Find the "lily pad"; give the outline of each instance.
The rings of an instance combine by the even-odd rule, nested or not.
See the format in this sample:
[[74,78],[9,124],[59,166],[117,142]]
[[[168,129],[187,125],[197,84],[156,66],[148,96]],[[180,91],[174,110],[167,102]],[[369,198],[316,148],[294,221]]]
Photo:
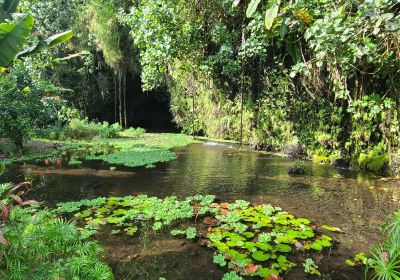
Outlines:
[[260,262],[268,260],[270,258],[269,254],[267,254],[262,251],[257,251],[252,254],[252,258],[257,261],[261,261]]

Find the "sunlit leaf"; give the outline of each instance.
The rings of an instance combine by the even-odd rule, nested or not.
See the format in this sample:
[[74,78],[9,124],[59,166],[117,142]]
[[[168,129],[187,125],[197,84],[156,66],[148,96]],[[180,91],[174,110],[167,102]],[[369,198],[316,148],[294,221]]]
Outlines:
[[251,2],[250,2],[246,11],[246,16],[249,18],[255,13],[257,9],[259,4],[260,4],[261,0],[251,0]]
[[0,67],[4,67],[9,65],[14,59],[18,53],[23,47],[27,40],[30,34],[33,27],[34,20],[32,16],[24,14],[18,14],[13,21],[2,23],[0,23]]
[[265,26],[267,30],[271,29],[272,26],[274,21],[278,14],[280,4],[280,0],[271,7],[272,8],[267,9],[265,16]]

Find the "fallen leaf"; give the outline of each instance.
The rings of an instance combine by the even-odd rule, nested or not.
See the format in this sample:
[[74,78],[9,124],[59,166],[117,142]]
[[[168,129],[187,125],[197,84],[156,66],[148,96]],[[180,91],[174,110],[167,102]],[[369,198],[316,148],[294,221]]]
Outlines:
[[304,247],[300,242],[296,241],[294,244],[297,250],[304,251],[305,250]]
[[271,273],[268,278],[263,279],[266,280],[284,280],[283,277],[277,275],[273,273]]
[[226,209],[221,209],[221,214],[225,216],[229,214],[229,211]]
[[220,206],[220,208],[227,209],[229,206],[229,204],[227,203],[221,203]]
[[212,225],[214,223],[214,219],[211,217],[205,217],[203,221],[204,224],[207,225]]
[[256,273],[258,269],[258,265],[256,265],[252,263],[248,264],[245,268],[245,271],[252,274]]
[[321,228],[328,231],[337,232],[342,232],[342,231],[341,229],[337,227],[333,227],[325,225],[322,225]]

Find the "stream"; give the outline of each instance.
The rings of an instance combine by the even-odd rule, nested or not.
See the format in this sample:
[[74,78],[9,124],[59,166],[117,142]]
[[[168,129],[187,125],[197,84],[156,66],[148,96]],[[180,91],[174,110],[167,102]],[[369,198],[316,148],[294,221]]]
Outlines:
[[[346,265],[344,261],[359,252],[365,252],[380,241],[380,229],[387,216],[399,207],[400,188],[397,180],[384,178],[365,173],[309,162],[305,163],[309,171],[306,175],[292,176],[286,171],[293,165],[294,159],[254,151],[249,148],[237,145],[207,142],[173,150],[177,153],[178,158],[170,162],[157,164],[156,168],[151,169],[141,168],[131,169],[118,167],[114,172],[103,162],[84,162],[81,167],[70,167],[58,160],[54,165],[47,162],[11,165],[0,178],[1,182],[11,181],[15,183],[28,180],[33,181],[33,188],[27,196],[43,202],[51,208],[57,203],[101,196],[121,196],[143,194],[160,197],[175,195],[180,198],[197,194],[212,194],[225,201],[243,199],[255,203],[267,203],[280,207],[294,215],[307,218],[318,226],[325,225],[338,227],[344,232],[331,234],[337,242],[330,251],[318,254],[315,258],[325,279],[363,279],[363,273]],[[155,233],[150,230],[142,232],[134,238],[125,235],[113,236],[108,232],[99,233],[98,239],[105,248],[104,258],[112,267],[117,279],[142,279],[157,280],[161,277],[168,279],[221,279],[225,271],[212,262],[212,250],[188,240],[176,239],[166,233]],[[283,277],[285,280],[310,279],[299,265]]]

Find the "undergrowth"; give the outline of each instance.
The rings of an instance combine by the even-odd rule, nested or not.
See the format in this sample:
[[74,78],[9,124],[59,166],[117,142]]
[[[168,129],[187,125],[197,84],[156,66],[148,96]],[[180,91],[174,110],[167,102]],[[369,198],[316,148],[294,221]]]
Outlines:
[[15,208],[11,213],[10,221],[3,228],[4,234],[10,245],[0,247],[0,278],[7,280],[20,280],[65,279],[106,280],[114,279],[111,269],[104,263],[98,259],[102,251],[101,247],[95,241],[82,241],[81,237],[74,224],[58,218],[48,210],[44,210]]

